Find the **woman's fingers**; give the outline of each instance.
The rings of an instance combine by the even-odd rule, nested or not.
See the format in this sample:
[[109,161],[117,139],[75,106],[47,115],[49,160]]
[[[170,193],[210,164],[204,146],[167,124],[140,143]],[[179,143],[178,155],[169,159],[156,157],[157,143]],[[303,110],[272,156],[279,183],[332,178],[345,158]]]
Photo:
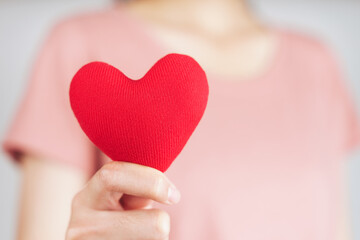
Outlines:
[[147,209],[151,207],[152,206],[153,200],[145,198],[134,196],[125,194],[121,197],[120,201],[121,205],[122,206],[124,210],[143,209]]
[[66,240],[78,240],[82,239],[91,240],[103,239],[116,240],[135,239],[167,240],[170,229],[170,219],[167,213],[158,209],[149,209],[153,201],[170,204],[180,201],[180,194],[173,184],[169,181],[163,173],[152,168],[125,162],[111,162],[106,164],[94,175],[83,189],[73,198],[72,207],[72,214],[69,226],[67,232]]
[[[164,240],[168,239],[170,228],[170,219],[167,213],[158,209],[148,209],[146,210],[116,211],[93,211],[89,210],[86,214],[81,214],[81,219],[72,219],[73,223],[67,233],[67,239],[90,239],[94,240],[101,239],[115,240],[124,239],[141,239]],[[91,222],[87,221],[91,218]],[[85,222],[87,226],[83,226]]]
[[91,208],[101,210],[109,210],[118,209],[120,205],[119,201],[123,193],[125,194],[147,199],[151,199],[158,202],[168,204],[177,203],[180,199],[180,194],[173,184],[172,184],[162,172],[152,168],[136,164],[124,162],[111,162],[104,165],[92,178],[84,189],[75,198],[81,199],[81,203]]

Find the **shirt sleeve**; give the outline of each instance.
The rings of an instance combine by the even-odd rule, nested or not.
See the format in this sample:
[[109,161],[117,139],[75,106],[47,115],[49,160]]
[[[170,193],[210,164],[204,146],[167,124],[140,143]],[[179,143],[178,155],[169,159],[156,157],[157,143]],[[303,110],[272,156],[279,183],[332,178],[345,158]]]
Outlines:
[[32,154],[37,156],[41,156],[49,160],[71,165],[86,171],[91,171],[93,165],[95,149],[81,129],[71,110],[68,91],[71,80],[73,76],[80,67],[86,63],[86,50],[79,31],[71,23],[60,22],[50,32],[45,40],[35,61],[26,90],[19,107],[10,126],[3,142],[3,150],[10,155],[12,159],[17,160],[21,154]]
[[326,55],[326,59],[324,61],[328,63],[327,68],[328,78],[330,81],[330,86],[331,92],[330,96],[331,106],[331,116],[334,120],[334,124],[333,128],[339,132],[338,136],[341,136],[339,140],[341,141],[341,147],[345,154],[349,153],[353,151],[360,146],[360,127],[359,114],[356,105],[355,99],[351,92],[349,82],[346,80],[338,62],[334,54],[331,50],[327,49]]

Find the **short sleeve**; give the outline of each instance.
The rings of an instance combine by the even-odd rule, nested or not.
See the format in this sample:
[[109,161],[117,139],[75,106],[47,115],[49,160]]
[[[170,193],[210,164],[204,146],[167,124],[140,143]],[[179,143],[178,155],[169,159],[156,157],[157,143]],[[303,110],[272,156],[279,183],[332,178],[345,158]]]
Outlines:
[[86,171],[91,171],[94,158],[94,147],[82,131],[78,123],[71,110],[69,99],[69,87],[72,77],[80,67],[86,63],[86,50],[79,31],[69,22],[63,22],[57,24],[50,32],[45,40],[35,61],[26,90],[19,107],[13,119],[3,142],[3,149],[7,153],[14,159],[19,159],[19,155],[26,153],[34,154],[38,156],[42,156],[50,160],[57,161],[61,163],[68,164]]
[[336,120],[334,122],[333,130],[338,131],[338,135],[341,142],[341,148],[346,154],[351,152],[360,146],[360,127],[359,114],[356,105],[354,95],[352,95],[349,84],[346,80],[338,62],[334,54],[331,50],[327,49],[325,55],[326,59],[324,61],[328,63],[327,67],[328,79],[330,81],[331,97],[330,101],[331,103],[330,110],[333,115],[329,116]]

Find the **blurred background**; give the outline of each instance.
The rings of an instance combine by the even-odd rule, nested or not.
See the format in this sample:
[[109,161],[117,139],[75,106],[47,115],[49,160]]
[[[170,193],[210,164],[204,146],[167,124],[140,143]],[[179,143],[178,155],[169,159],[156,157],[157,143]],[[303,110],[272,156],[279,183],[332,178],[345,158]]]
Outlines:
[[[26,83],[32,62],[46,34],[56,21],[67,16],[80,12],[105,7],[112,1],[98,0],[0,0],[0,140],[2,139],[21,99]],[[270,22],[304,31],[316,36],[332,47],[338,58],[346,77],[349,88],[356,101],[357,109],[360,113],[360,0],[251,0],[252,7],[260,17]],[[20,170],[1,152],[0,157],[0,240],[7,240],[14,239],[15,234],[20,177]],[[354,239],[360,240],[360,153],[358,152],[349,157],[348,166],[350,189],[351,213],[352,226]]]

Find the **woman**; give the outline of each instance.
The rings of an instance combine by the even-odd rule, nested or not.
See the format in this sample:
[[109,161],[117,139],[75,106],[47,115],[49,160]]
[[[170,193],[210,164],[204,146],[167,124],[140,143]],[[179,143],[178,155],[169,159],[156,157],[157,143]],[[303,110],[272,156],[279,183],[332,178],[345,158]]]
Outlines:
[[[18,239],[68,239],[206,239],[210,240],[225,239],[349,239],[348,211],[344,191],[343,161],[346,154],[359,143],[359,127],[351,100],[343,83],[332,55],[325,46],[311,37],[267,26],[254,17],[244,0],[162,0],[142,1],[138,0],[117,4],[109,10],[85,14],[62,21],[50,33],[37,60],[26,97],[4,144],[5,150],[21,162],[24,175],[19,222]],[[209,102],[203,118],[183,150],[165,175],[153,169],[129,163],[112,162],[92,145],[80,129],[70,109],[68,101],[68,89],[71,78],[82,65],[95,60],[107,62],[119,68],[132,78],[140,78],[154,62],[169,52],[179,52],[194,57],[206,71],[210,89]]]

